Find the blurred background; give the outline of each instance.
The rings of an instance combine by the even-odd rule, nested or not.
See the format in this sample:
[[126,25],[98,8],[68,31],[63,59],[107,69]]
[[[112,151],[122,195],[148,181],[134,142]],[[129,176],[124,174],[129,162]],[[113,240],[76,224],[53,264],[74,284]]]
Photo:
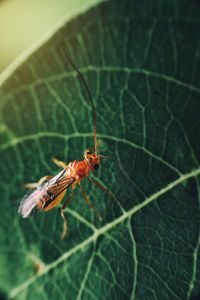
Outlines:
[[0,36],[1,40],[0,51],[0,73],[17,57],[26,49],[28,48],[36,42],[50,30],[61,20],[69,16],[76,15],[76,11],[83,9],[90,3],[95,3],[95,0],[57,0],[59,1],[39,0],[30,1],[24,0],[0,0]]

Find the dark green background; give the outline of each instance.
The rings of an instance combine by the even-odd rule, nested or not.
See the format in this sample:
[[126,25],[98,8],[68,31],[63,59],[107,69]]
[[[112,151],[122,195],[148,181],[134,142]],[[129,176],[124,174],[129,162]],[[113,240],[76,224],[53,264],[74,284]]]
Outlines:
[[[198,1],[111,1],[103,3],[68,23],[44,45],[29,57],[4,84],[0,91],[0,156],[1,162],[0,195],[1,199],[0,228],[0,289],[16,299],[182,299],[187,299],[200,292],[199,229],[199,175],[200,91],[200,5]],[[78,188],[68,209],[69,229],[66,239],[61,241],[62,222],[59,207],[26,220],[21,219],[17,212],[18,206],[25,192],[23,183],[39,180],[44,175],[56,174],[59,170],[51,160],[52,155],[65,161],[81,160],[85,149],[93,146],[92,111],[83,85],[69,64],[60,53],[61,44],[86,78],[94,99],[96,111],[98,137],[102,140],[99,153],[116,158],[121,162],[127,174],[110,161],[101,160],[101,168],[94,176],[120,198],[124,211],[107,195],[86,179],[83,183],[86,193],[103,218],[102,224],[85,204]],[[45,267],[41,273],[34,273],[32,256],[38,258]]]

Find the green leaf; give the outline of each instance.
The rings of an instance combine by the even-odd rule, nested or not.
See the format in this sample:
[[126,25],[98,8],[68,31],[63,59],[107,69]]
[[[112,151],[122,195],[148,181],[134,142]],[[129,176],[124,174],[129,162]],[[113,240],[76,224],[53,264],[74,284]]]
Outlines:
[[[0,152],[1,162],[0,195],[1,199],[0,228],[0,289],[15,299],[187,299],[200,292],[200,204],[199,200],[200,120],[200,6],[198,1],[153,1],[137,0],[123,1],[112,0],[100,4],[69,22],[33,53],[3,82],[0,92]],[[55,157],[66,162],[83,159],[83,153],[87,147],[94,147],[92,111],[86,91],[77,74],[61,54],[60,45],[64,47],[87,81],[94,99],[97,121],[97,133],[100,140],[99,153],[118,159],[123,164],[123,169],[109,161],[101,159],[101,168],[92,176],[112,191],[122,203],[122,208],[105,192],[85,178],[82,184],[91,202],[103,218],[102,224],[86,204],[78,187],[66,211],[69,219],[69,228],[65,241],[60,240],[63,226],[59,207],[39,214],[29,219],[22,219],[17,212],[18,206],[26,191],[22,184],[29,182],[35,182],[45,175],[54,175],[60,171],[50,158]],[[65,198],[70,194],[70,188]]]

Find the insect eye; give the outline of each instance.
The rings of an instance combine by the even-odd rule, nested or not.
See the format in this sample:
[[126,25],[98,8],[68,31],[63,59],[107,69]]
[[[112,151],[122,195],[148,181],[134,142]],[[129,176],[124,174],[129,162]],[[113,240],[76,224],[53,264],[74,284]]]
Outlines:
[[98,170],[99,166],[99,164],[94,164],[94,170]]

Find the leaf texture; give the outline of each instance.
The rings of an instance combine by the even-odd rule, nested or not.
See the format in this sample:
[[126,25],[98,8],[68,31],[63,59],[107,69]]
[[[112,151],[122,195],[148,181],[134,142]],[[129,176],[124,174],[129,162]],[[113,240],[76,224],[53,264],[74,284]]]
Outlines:
[[[199,187],[200,133],[200,6],[198,1],[152,1],[124,1],[112,0],[100,4],[70,21],[26,60],[3,84],[0,91],[0,157],[1,161],[0,184],[1,209],[0,216],[0,287],[10,298],[19,299],[153,299],[189,299],[200,292],[200,228]],[[97,121],[97,132],[100,143],[98,153],[116,158],[121,162],[123,169],[109,161],[101,159],[101,167],[93,176],[113,192],[122,204],[122,208],[103,191],[86,179],[83,186],[91,202],[103,217],[102,224],[86,204],[78,188],[66,210],[69,220],[69,229],[65,240],[61,242],[62,222],[59,207],[24,220],[17,214],[18,205],[26,192],[22,185],[28,182],[36,182],[43,176],[56,174],[61,170],[52,162],[51,157],[55,157],[67,163],[74,160],[82,160],[85,149],[94,147],[92,110],[84,87],[76,73],[61,54],[60,45],[64,48],[87,81],[94,99]]]

